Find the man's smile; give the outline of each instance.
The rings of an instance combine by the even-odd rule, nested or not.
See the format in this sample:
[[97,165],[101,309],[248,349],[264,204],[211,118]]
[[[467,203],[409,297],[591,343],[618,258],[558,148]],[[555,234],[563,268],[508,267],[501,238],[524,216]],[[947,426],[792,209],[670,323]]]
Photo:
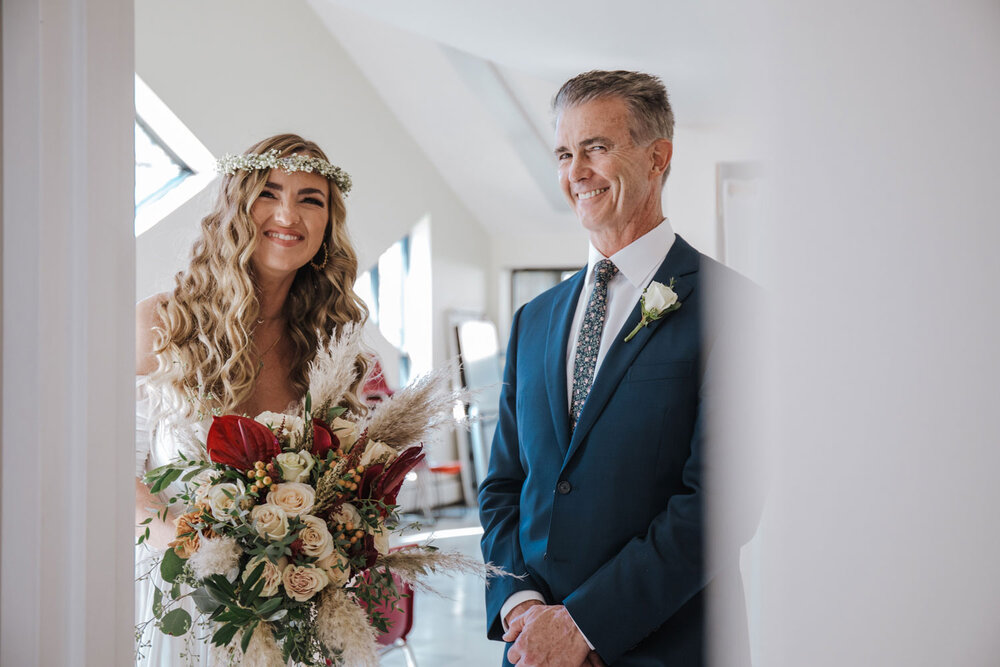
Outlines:
[[591,191],[577,194],[577,198],[580,200],[585,200],[590,199],[594,197],[607,191],[609,188],[605,187],[605,188],[596,189]]

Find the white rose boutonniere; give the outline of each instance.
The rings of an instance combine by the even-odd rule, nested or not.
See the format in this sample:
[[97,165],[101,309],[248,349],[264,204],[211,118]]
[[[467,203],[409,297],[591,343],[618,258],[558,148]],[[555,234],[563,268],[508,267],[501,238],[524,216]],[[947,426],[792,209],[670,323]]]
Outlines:
[[641,309],[641,320],[624,340],[628,342],[638,333],[641,328],[648,326],[651,322],[662,318],[665,314],[680,308],[682,304],[678,299],[677,295],[672,289],[676,280],[672,277],[668,286],[654,280],[644,291],[640,301]]

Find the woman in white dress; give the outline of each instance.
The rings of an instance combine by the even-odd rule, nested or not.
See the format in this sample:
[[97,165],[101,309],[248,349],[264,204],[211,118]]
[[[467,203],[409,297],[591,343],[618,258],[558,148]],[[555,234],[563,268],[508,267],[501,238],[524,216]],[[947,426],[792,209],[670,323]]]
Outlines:
[[[165,523],[149,509],[164,506],[178,486],[154,497],[141,479],[143,472],[175,459],[179,453],[200,456],[212,412],[256,415],[265,410],[280,412],[303,398],[307,385],[307,367],[321,344],[345,325],[364,322],[368,312],[353,290],[358,260],[346,234],[344,197],[351,186],[347,174],[331,164],[318,146],[295,135],[284,134],[262,140],[240,156],[226,158],[216,209],[203,219],[188,267],[177,275],[175,290],[140,301],[137,307],[137,436],[136,523],[153,516],[152,523],[137,527],[137,537],[149,527],[150,537],[136,550],[137,575],[149,571],[151,555],[164,550],[174,538],[176,530],[170,516]],[[174,639],[152,630],[151,624],[139,640],[140,665],[210,664],[207,639]],[[137,582],[136,610],[138,622],[151,617],[152,582]],[[348,398],[354,411],[361,413],[365,407],[356,399],[361,379]],[[358,355],[359,379],[364,377],[368,360]]]

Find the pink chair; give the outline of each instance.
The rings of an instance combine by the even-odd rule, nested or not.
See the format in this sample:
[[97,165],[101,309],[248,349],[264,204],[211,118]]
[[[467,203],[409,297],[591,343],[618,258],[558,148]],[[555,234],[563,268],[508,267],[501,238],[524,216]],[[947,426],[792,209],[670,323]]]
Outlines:
[[393,575],[394,581],[400,597],[395,600],[395,609],[391,601],[383,603],[374,609],[387,617],[389,627],[388,631],[377,638],[381,647],[378,654],[382,656],[396,649],[402,649],[407,667],[417,667],[416,658],[406,639],[412,627],[413,617],[414,592],[411,586]]

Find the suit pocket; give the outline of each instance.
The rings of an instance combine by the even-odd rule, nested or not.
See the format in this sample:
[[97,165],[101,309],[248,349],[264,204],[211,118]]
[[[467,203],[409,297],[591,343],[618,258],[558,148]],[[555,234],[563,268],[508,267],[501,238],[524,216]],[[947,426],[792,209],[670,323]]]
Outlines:
[[680,378],[689,377],[694,373],[694,361],[672,361],[660,363],[635,365],[629,371],[626,377],[626,381],[635,382],[650,381],[671,378]]

